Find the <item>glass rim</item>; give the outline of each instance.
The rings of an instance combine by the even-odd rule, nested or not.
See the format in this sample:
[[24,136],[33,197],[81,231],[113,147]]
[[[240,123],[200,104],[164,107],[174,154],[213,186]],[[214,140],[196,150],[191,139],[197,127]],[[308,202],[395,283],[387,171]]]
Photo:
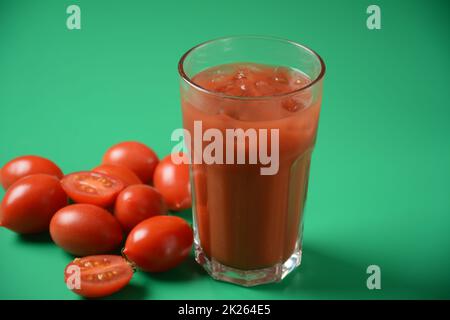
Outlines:
[[[306,46],[290,40],[282,38],[269,36],[249,35],[242,35],[240,36],[228,36],[212,39],[201,43],[191,48],[183,54],[178,63],[178,72],[182,79],[189,85],[202,92],[220,97],[221,98],[240,100],[263,100],[276,98],[280,98],[297,94],[313,86],[320,81],[324,77],[326,68],[323,60],[318,53]],[[234,96],[207,89],[195,83],[186,73],[184,69],[184,63],[187,57],[195,50],[214,42],[232,39],[246,39],[244,38],[253,39],[258,39],[282,42],[287,43],[302,49],[308,52],[313,56],[316,57],[320,65],[320,73],[310,83],[300,88],[285,93],[265,96],[249,97],[251,96]]]

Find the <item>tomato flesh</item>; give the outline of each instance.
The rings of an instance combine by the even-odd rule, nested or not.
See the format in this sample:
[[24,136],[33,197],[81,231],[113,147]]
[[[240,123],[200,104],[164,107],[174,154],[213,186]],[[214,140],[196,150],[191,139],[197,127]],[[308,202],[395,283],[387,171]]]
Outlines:
[[94,172],[98,172],[101,173],[114,177],[122,181],[123,182],[125,187],[132,185],[141,184],[143,184],[142,183],[138,176],[132,171],[126,167],[125,166],[115,165],[103,164],[93,169]]
[[70,174],[64,177],[61,182],[63,187],[67,194],[74,202],[92,204],[104,207],[111,205],[115,200],[118,194],[124,187],[123,182],[118,179],[108,175],[96,172],[87,172],[78,172]]
[[120,290],[129,283],[133,275],[133,269],[127,261],[123,257],[114,255],[97,255],[95,256],[89,256],[81,258],[77,258],[66,266],[64,273],[65,282],[68,288],[77,294],[84,297],[93,298],[108,296]]

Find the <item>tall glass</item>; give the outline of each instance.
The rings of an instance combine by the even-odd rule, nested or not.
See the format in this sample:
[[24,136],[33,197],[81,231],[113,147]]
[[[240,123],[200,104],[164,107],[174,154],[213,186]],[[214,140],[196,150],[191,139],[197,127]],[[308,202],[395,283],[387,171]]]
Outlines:
[[[311,155],[315,143],[322,93],[322,80],[326,67],[318,54],[302,45],[283,39],[253,36],[242,36],[216,39],[198,45],[184,54],[179,63],[179,71],[181,78],[181,99],[184,129],[190,136],[185,142],[191,158],[191,177],[196,259],[213,278],[246,286],[280,281],[301,263],[304,207],[307,191]],[[235,96],[208,90],[196,83],[192,77],[209,68],[225,64],[248,62],[274,66],[286,67],[302,72],[310,81],[302,87],[290,92],[268,96]],[[251,134],[244,136],[244,145],[237,143],[238,136],[227,136],[227,129],[242,129],[245,134],[250,129],[261,133],[265,128],[267,135],[255,138],[259,142],[268,136],[266,148],[272,152],[278,152],[278,169],[276,173],[262,174],[262,168],[268,168],[267,163],[249,161],[250,155],[259,145],[251,144]],[[245,155],[246,163],[204,161],[205,151],[213,140],[210,129],[223,134],[223,153],[227,152],[226,144],[235,142],[230,160],[235,160],[239,152]],[[196,146],[194,140],[203,139]],[[278,137],[270,133],[278,131]]]

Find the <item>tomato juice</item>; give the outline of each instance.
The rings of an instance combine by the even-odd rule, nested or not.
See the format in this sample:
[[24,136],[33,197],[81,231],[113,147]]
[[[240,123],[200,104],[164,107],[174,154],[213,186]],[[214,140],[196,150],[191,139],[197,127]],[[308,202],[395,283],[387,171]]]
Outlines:
[[[320,108],[320,99],[313,100],[311,89],[301,90],[311,84],[311,80],[304,74],[291,68],[249,63],[234,63],[209,68],[195,75],[191,80],[201,89],[182,92],[183,128],[194,135],[194,122],[201,121],[203,133],[211,127],[222,131],[224,137],[226,129],[279,129],[279,169],[275,175],[261,175],[261,164],[193,164],[191,168],[194,198],[194,215],[197,228],[197,240],[206,257],[229,267],[241,270],[251,270],[267,268],[285,262],[296,250],[301,251],[302,220],[307,188],[311,154],[315,141]],[[245,150],[248,160],[248,154],[254,146],[245,145]],[[273,149],[269,138],[268,149]]]

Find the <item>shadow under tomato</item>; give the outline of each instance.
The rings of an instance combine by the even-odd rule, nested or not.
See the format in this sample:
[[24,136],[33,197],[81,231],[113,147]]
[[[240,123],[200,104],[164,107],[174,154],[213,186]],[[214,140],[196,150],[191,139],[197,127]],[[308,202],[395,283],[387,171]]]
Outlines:
[[192,224],[192,208],[187,209],[182,211],[171,211],[170,210],[169,215],[177,216],[180,217],[184,219],[190,224]]
[[146,276],[151,278],[155,280],[166,281],[191,281],[203,277],[208,276],[201,266],[196,263],[194,257],[189,256],[183,263],[173,269],[163,272],[155,273],[151,273],[140,271]]
[[146,286],[139,284],[133,283],[131,283],[128,285],[120,291],[108,297],[103,298],[103,299],[110,300],[140,300],[146,298],[148,295],[148,289]]
[[20,234],[17,236],[18,242],[22,243],[31,244],[29,243],[46,244],[53,244],[53,240],[48,232],[41,232],[43,233],[29,234]]
[[122,248],[122,246],[121,246],[116,249],[112,251],[99,253],[95,253],[87,255],[76,255],[68,252],[55,244],[63,253],[65,255],[71,260],[76,259],[74,258],[79,258],[91,255],[95,256],[96,255],[113,255],[122,256],[121,252]]

